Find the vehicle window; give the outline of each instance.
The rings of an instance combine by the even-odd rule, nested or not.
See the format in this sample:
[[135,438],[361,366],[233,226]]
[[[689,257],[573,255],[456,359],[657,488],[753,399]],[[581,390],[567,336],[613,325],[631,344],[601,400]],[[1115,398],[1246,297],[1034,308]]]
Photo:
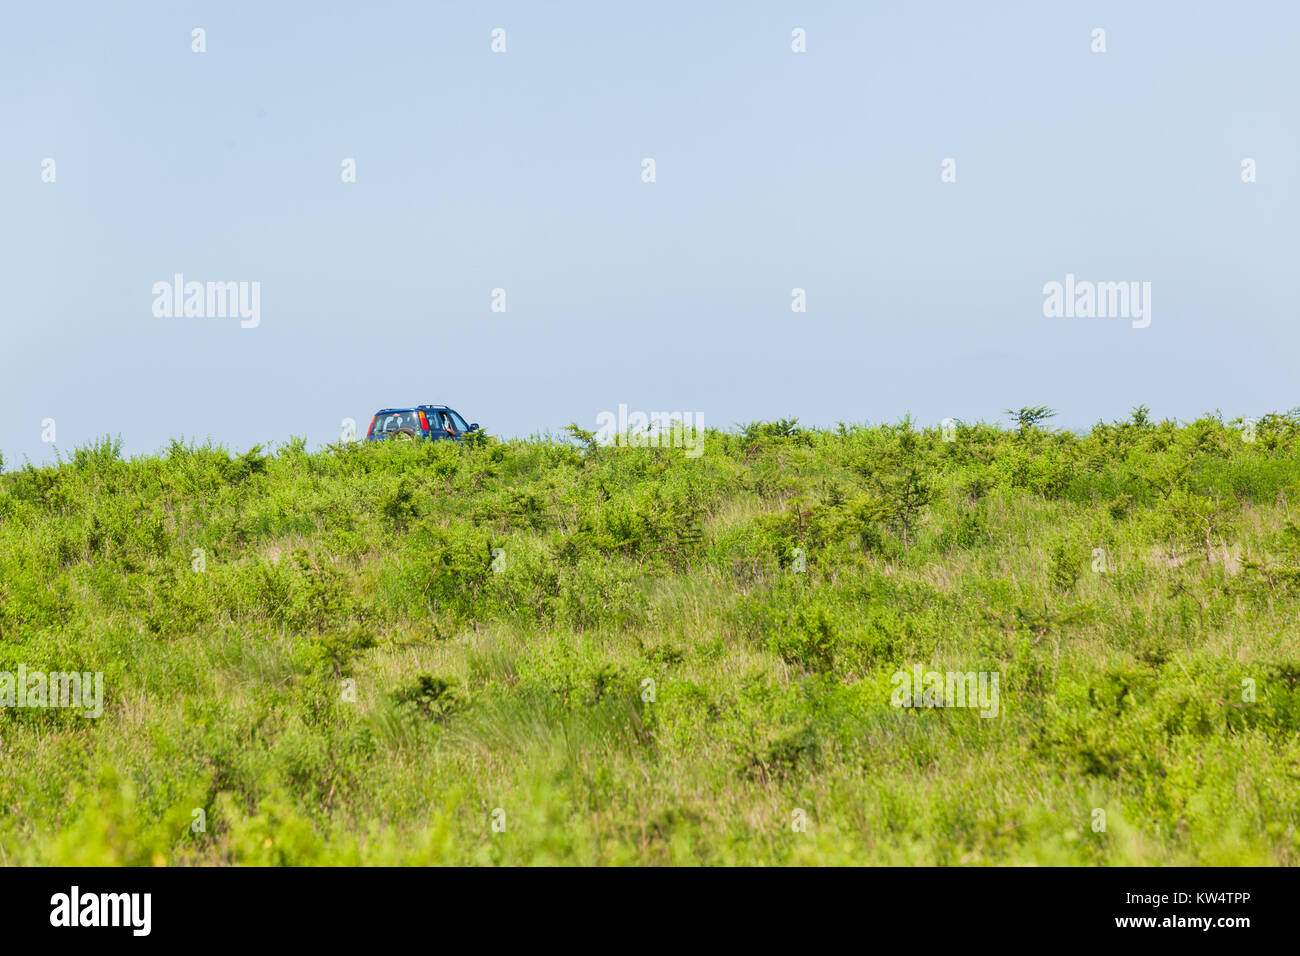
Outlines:
[[419,425],[415,412],[396,412],[384,416],[381,424],[377,426],[376,432],[393,433],[405,428],[419,429]]
[[468,431],[468,426],[464,420],[459,414],[451,410],[450,414],[454,427],[457,432],[463,432]]

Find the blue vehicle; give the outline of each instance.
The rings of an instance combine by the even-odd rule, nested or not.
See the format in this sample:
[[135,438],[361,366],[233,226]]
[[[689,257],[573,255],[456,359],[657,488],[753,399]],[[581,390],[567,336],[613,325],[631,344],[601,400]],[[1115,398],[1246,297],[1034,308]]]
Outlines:
[[463,440],[465,435],[479,429],[479,423],[468,424],[456,411],[445,405],[416,405],[418,406],[381,409],[373,416],[365,441],[395,440],[400,441],[427,440]]

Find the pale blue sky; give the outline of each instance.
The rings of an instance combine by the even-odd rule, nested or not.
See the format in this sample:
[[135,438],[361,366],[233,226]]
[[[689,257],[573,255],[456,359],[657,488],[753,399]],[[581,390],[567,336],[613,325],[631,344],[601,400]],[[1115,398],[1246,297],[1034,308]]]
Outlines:
[[[499,436],[558,430],[573,419],[592,430],[602,409],[692,410],[713,426],[787,415],[818,426],[844,421],[996,419],[1005,407],[1044,403],[1062,411],[1055,424],[1082,428],[1146,402],[1157,416],[1252,415],[1296,406],[1297,320],[1300,7],[1292,3],[559,3],[10,3],[0,14],[0,331],[0,447],[9,468],[50,459],[40,420],[55,418],[60,449],[120,433],[130,454],[156,450],[177,435],[241,448],[302,433],[312,446],[336,439],[344,416],[364,424],[378,406],[446,401]],[[156,319],[151,285],[180,271],[189,279],[260,281],[261,327],[241,330],[237,319]],[[1125,319],[1044,319],[1042,286],[1070,272],[1084,280],[1152,282],[1152,326],[1134,330]],[[790,312],[791,288],[807,289],[808,313]],[[489,311],[492,288],[506,288],[508,313]],[[1241,158],[1257,160],[1258,183],[1241,183]],[[807,30],[807,54],[790,52],[792,28]],[[957,159],[957,183],[939,182],[944,157]],[[508,53],[490,52],[492,28],[505,28]],[[357,159],[358,182],[339,181],[344,157]],[[1092,28],[1106,29],[1107,53],[1090,52]],[[656,159],[657,183],[641,182],[641,158]],[[193,27],[206,29],[207,53],[190,52]],[[56,159],[57,182],[40,182],[44,157]]]

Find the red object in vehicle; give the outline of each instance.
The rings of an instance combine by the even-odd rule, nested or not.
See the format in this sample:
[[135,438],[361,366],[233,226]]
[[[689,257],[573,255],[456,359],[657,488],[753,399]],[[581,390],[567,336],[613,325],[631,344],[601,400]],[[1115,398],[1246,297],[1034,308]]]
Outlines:
[[420,424],[422,431],[429,432],[429,425],[424,411],[420,410],[418,413]]
[[367,439],[373,435],[376,422],[378,418],[378,414],[372,417],[367,434]]

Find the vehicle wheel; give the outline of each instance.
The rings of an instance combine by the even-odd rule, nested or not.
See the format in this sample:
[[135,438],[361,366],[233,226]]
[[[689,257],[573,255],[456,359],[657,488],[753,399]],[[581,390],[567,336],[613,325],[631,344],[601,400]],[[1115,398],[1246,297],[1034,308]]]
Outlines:
[[414,430],[410,428],[400,428],[392,435],[392,440],[402,442],[409,442],[414,440],[415,434]]

